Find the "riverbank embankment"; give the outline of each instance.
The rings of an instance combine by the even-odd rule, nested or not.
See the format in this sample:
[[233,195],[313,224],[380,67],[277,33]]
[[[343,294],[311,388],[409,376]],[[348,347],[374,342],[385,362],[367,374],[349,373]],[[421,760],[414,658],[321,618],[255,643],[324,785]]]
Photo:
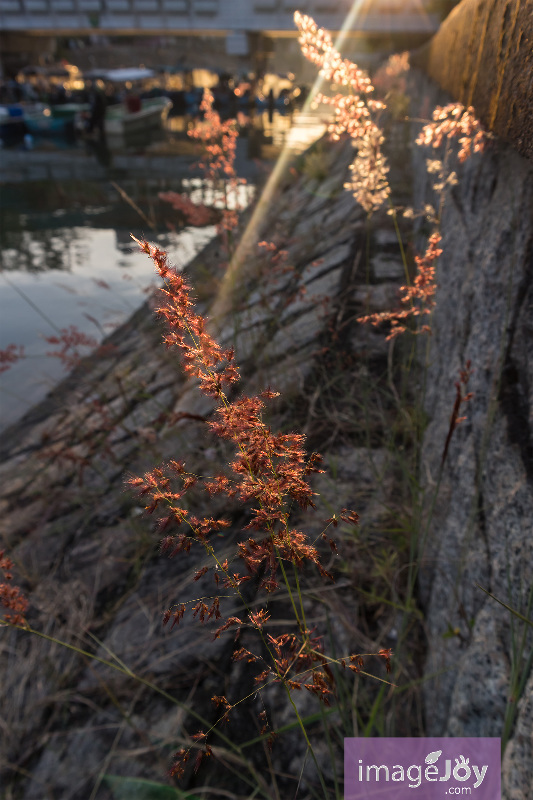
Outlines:
[[[2,446],[2,542],[13,558],[31,601],[30,624],[62,641],[100,653],[109,651],[140,675],[157,679],[158,686],[181,697],[188,694],[197,706],[208,705],[218,663],[238,680],[239,664],[232,665],[233,637],[212,642],[189,622],[174,635],[161,625],[162,610],[207,588],[192,579],[201,562],[163,559],[158,553],[158,534],[141,512],[143,502],[124,487],[128,474],[140,474],[171,458],[183,458],[194,472],[207,474],[225,453],[204,431],[213,405],[182,377],[175,354],[161,346],[161,328],[146,305],[106,341],[112,346],[103,358],[87,359],[41,404],[5,433]],[[383,496],[389,458],[381,436],[387,412],[385,408],[368,417],[357,410],[363,397],[388,369],[386,337],[356,323],[359,314],[389,308],[404,272],[391,219],[385,212],[377,219],[366,259],[367,226],[363,211],[344,188],[353,148],[321,142],[294,162],[283,177],[257,229],[255,254],[236,282],[232,313],[214,322],[225,345],[234,347],[243,378],[240,391],[251,395],[270,385],[282,394],[269,413],[272,426],[307,432],[309,446],[322,449],[330,473],[316,484],[325,504],[317,517],[304,520],[310,536],[335,507],[357,507],[372,551],[385,536],[378,522],[390,509]],[[60,646],[13,630],[4,645],[25,654],[13,670],[6,661],[2,677],[8,699],[7,763],[1,779],[28,799],[41,797],[43,785],[71,799],[92,792],[110,752],[109,735],[115,723],[122,726],[122,702],[131,703],[132,679],[96,667]],[[158,779],[176,736],[176,711],[159,702],[146,687],[133,693],[136,730],[160,743],[139,758],[137,734],[131,728],[110,768],[120,774]],[[377,631],[357,610],[359,603],[353,587],[369,569],[343,555],[338,596],[316,585],[317,599],[309,607],[310,618],[323,628],[329,607],[334,615],[339,650],[370,648]],[[215,241],[186,270],[205,311],[216,294],[225,257]],[[295,741],[281,758],[287,770],[304,755]],[[243,523],[236,509],[227,509],[235,521],[227,540],[237,537]],[[68,718],[58,697],[70,695]],[[279,706],[278,726],[285,723],[283,704]],[[121,699],[117,707],[105,687]],[[381,644],[392,644],[383,630]],[[266,239],[272,248],[257,246]],[[107,797],[102,786],[96,797]]]
[[[312,483],[320,497],[318,514],[303,513],[298,523],[312,537],[319,537],[322,521],[338,508],[356,508],[362,521],[355,533],[341,528],[341,552],[327,563],[337,579],[336,590],[310,579],[305,614],[338,654],[393,649],[395,674],[405,689],[392,704],[379,704],[376,684],[360,680],[342,705],[355,734],[362,720],[374,720],[371,735],[381,735],[393,724],[395,735],[501,736],[505,741],[502,794],[508,800],[526,800],[533,775],[530,725],[533,691],[529,627],[497,599],[527,618],[531,610],[531,385],[530,355],[533,231],[531,163],[496,137],[484,153],[457,167],[457,183],[447,196],[442,215],[443,244],[431,337],[418,356],[427,369],[424,419],[413,417],[417,400],[424,396],[418,368],[403,391],[402,344],[386,342],[386,331],[360,325],[358,316],[393,309],[405,274],[392,217],[382,210],[368,223],[364,213],[345,188],[352,147],[321,142],[294,163],[281,180],[255,232],[256,247],[233,280],[231,312],[212,322],[225,346],[234,346],[244,394],[253,394],[269,385],[282,393],[268,411],[271,428],[307,433],[309,448],[322,451],[326,472]],[[213,407],[179,372],[173,353],[162,349],[158,324],[146,306],[109,340],[117,349],[99,360],[86,360],[49,399],[7,434],[2,451],[1,484],[2,536],[31,602],[29,621],[39,630],[121,664],[208,716],[213,714],[210,698],[221,676],[227,687],[248,685],[249,674],[232,660],[234,638],[213,640],[189,619],[173,633],[161,626],[161,610],[210,590],[202,575],[203,559],[165,559],[158,552],[159,532],[142,514],[142,501],[123,489],[127,474],[141,475],[159,462],[180,457],[195,474],[212,474],[213,464],[228,459],[225,447],[204,432]],[[6,689],[3,781],[26,800],[41,800],[44,787],[64,798],[109,797],[103,773],[160,780],[177,745],[178,731],[196,729],[191,718],[127,674],[118,673],[53,643],[12,630],[3,642],[2,681]],[[420,209],[435,199],[423,152],[410,147],[391,159],[395,203]],[[220,289],[223,254],[215,242],[188,269],[205,312]],[[456,392],[457,374],[469,359],[474,369],[470,386],[475,394],[453,439],[435,492]],[[273,751],[281,773],[299,774],[306,747],[290,735]],[[428,107],[448,100],[421,76],[414,76],[412,94]],[[323,737],[314,731],[317,758],[328,780],[340,769]],[[265,697],[276,728],[289,723],[287,705],[275,687]],[[413,498],[423,482],[430,511],[415,538]],[[416,596],[406,608],[402,588],[413,558],[420,567]],[[237,540],[247,519],[236,506],[228,506],[228,542]],[[235,783],[221,784],[219,767],[205,767],[203,783],[235,793]],[[258,732],[244,711],[233,730],[245,740]],[[420,239],[425,231],[401,219],[403,240]],[[413,429],[425,428],[418,462]],[[192,498],[192,509],[207,512],[200,498]],[[278,619],[283,620],[288,604],[280,602]],[[404,134],[390,140],[403,147]]]

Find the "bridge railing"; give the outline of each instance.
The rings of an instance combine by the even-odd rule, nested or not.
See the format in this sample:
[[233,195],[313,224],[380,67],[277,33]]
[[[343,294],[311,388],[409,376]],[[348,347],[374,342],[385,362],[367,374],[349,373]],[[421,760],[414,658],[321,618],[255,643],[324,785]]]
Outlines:
[[[299,9],[314,16],[319,24],[331,29],[339,30],[352,5],[351,0],[0,0],[0,30],[80,32],[87,29],[96,32],[108,32],[127,29],[173,31],[230,30],[239,29],[251,31],[274,30],[294,31],[293,12]],[[439,23],[437,16],[425,13],[421,0],[367,0],[362,5],[356,28],[371,33],[388,32],[424,32],[437,30]]]

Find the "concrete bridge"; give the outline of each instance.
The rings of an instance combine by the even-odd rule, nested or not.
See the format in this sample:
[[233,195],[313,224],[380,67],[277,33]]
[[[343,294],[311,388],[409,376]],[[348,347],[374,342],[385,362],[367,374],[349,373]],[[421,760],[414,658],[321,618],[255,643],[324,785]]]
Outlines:
[[428,8],[436,5],[429,0],[327,0],[0,0],[0,31],[47,35],[130,34],[207,34],[220,35],[237,33],[234,43],[234,47],[244,46],[243,34],[258,32],[294,35],[293,13],[297,9],[310,14],[322,25],[331,30],[340,30],[353,5],[359,6],[355,27],[357,31],[365,34],[402,33],[425,34],[435,32],[439,24],[439,15],[428,13]]

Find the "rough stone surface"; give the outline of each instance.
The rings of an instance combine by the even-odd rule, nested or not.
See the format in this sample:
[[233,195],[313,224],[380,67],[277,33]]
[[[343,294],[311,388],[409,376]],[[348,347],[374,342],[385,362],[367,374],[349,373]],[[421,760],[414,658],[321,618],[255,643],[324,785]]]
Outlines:
[[478,116],[488,128],[513,145],[523,156],[533,159],[533,0],[463,0],[452,11],[437,33],[416,55],[414,63],[424,69],[455,100],[467,106],[473,105]]
[[[446,195],[442,217],[443,253],[438,263],[436,307],[433,317],[425,404],[429,418],[422,454],[422,475],[430,492],[438,479],[459,370],[470,359],[474,370],[468,387],[475,395],[460,411],[467,417],[454,434],[443,471],[439,495],[421,554],[420,588],[426,612],[429,647],[426,666],[426,712],[428,735],[501,736],[507,745],[503,765],[503,797],[507,800],[527,800],[533,784],[533,739],[531,733],[531,659],[533,630],[482,591],[478,585],[529,619],[533,609],[533,426],[531,336],[533,313],[533,165],[498,139],[483,152],[458,168],[458,183]],[[422,158],[438,156],[414,148],[415,207],[436,202],[429,177],[424,172]],[[419,75],[416,84],[420,96],[429,97],[432,105],[446,100]]]

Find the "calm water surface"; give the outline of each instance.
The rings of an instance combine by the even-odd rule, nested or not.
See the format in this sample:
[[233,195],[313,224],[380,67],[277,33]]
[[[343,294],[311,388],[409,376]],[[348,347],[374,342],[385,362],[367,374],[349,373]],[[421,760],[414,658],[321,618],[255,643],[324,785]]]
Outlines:
[[46,353],[59,349],[44,339],[71,325],[99,341],[127,319],[145,300],[147,287],[156,283],[152,262],[136,248],[129,233],[144,236],[167,250],[173,265],[183,266],[210,241],[215,232],[214,226],[171,230],[173,210],[157,201],[158,191],[181,187],[131,184],[123,187],[155,225],[155,232],[145,225],[140,217],[109,185],[52,186],[42,183],[2,187],[0,210],[0,350],[11,344],[24,347],[25,358],[0,375],[0,427],[5,428],[41,399],[66,373],[61,360]]
[[[185,228],[170,205],[157,197],[161,191],[189,191],[192,199],[219,206],[223,201],[191,179],[182,181],[149,177],[117,178],[121,192],[108,180],[30,181],[2,185],[0,192],[0,351],[11,345],[23,346],[25,357],[0,375],[0,430],[13,423],[45,395],[67,373],[61,361],[48,353],[59,348],[44,339],[72,326],[100,341],[130,316],[145,300],[147,288],[156,281],[152,262],[136,248],[129,235],[144,236],[166,250],[173,265],[183,267],[215,234],[215,227]],[[257,155],[254,136],[278,150],[288,141],[295,152],[301,152],[324,131],[324,124],[308,112],[293,117],[258,115],[245,140],[238,139],[236,169],[250,181],[257,172]],[[242,187],[238,202],[243,208],[253,195],[253,187]],[[169,141],[175,135],[170,128],[164,134]],[[136,144],[132,152],[141,153]],[[29,165],[33,154],[27,153]]]

